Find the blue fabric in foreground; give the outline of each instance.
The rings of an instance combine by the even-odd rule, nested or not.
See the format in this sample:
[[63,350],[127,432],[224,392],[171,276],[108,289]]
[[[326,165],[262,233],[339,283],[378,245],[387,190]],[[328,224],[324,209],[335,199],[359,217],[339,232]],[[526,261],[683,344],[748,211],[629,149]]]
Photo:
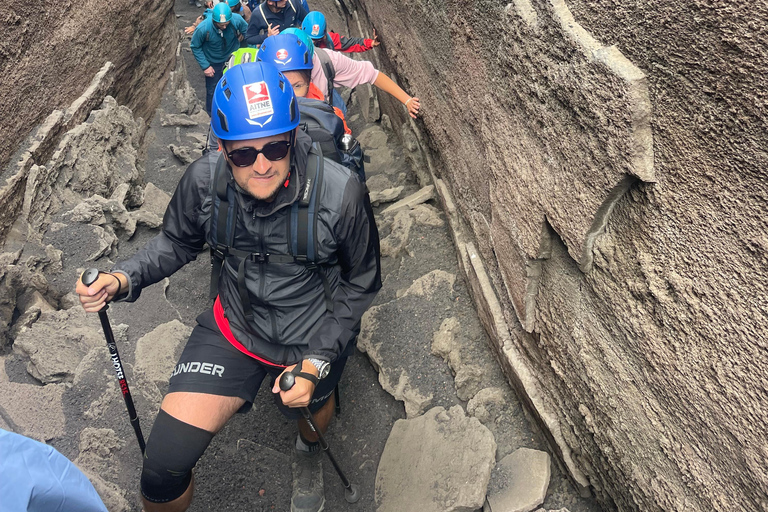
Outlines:
[[108,512],[88,478],[71,462],[52,447],[20,435],[0,429],[0,512]]

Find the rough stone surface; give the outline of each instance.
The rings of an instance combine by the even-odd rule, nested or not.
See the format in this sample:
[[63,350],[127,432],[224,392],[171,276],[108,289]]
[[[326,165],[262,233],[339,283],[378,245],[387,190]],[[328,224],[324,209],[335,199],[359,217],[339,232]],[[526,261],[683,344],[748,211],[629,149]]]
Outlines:
[[[571,460],[588,476],[599,499],[609,508],[653,511],[765,509],[768,480],[765,464],[766,393],[762,368],[768,367],[766,347],[768,240],[765,235],[767,146],[768,37],[757,20],[768,19],[767,4],[722,4],[647,2],[617,5],[607,0],[545,0],[446,4],[441,10],[424,0],[406,4],[389,1],[360,0],[359,14],[383,33],[391,72],[404,76],[424,107],[423,126],[435,172],[453,193],[457,213],[476,245],[500,300],[509,338],[537,377],[541,400],[551,404],[553,432],[559,431],[577,456]],[[407,119],[381,95],[381,110],[391,117],[397,134]],[[468,96],[467,83],[478,85]]]
[[399,198],[405,186],[399,186],[381,190],[371,191],[370,196],[370,200],[373,207],[378,206],[382,203],[387,203],[395,201]]
[[491,472],[494,465],[496,446],[491,433],[474,418],[467,417],[458,405],[446,411],[443,407],[435,407],[419,418],[397,421],[388,440],[378,468],[376,480],[376,499],[378,512],[398,512],[406,510],[417,510],[423,512],[473,512],[483,505]]
[[136,348],[136,371],[142,371],[148,379],[155,382],[160,386],[166,385],[184,345],[188,339],[192,329],[177,320],[173,320],[156,328],[138,340]]
[[19,142],[28,135],[30,129],[40,123],[55,109],[64,110],[85,91],[94,75],[108,60],[114,64],[114,82],[112,95],[147,119],[158,105],[169,66],[173,64],[178,33],[171,13],[173,2],[121,1],[108,4],[89,0],[61,7],[40,17],[37,5],[19,5],[0,27],[0,52],[3,72],[0,81],[0,89],[9,93],[0,97],[0,110],[5,113],[0,123],[0,168],[4,168]]
[[27,182],[22,213],[29,226],[27,236],[34,239],[47,228],[51,215],[56,214],[63,205],[75,203],[82,196],[88,197],[94,194],[109,198],[120,185],[129,184],[125,192],[130,203],[135,195],[140,195],[144,171],[137,163],[140,143],[144,128],[142,123],[134,119],[133,114],[128,108],[118,105],[114,99],[107,97],[99,110],[93,111],[87,122],[80,124],[65,134],[56,151],[44,166],[32,166]]
[[80,308],[73,308],[68,310],[43,313],[38,321],[31,327],[20,332],[13,346],[14,351],[29,358],[28,371],[34,378],[44,383],[63,382],[71,381],[78,364],[89,350],[99,344],[105,344],[97,315],[88,315]]
[[[0,417],[7,425],[10,430],[44,442],[65,434],[65,420],[62,397],[66,389],[64,384],[51,384],[43,386],[5,381],[0,377]],[[4,373],[1,368],[0,373]]]
[[550,480],[550,458],[548,453],[527,448],[521,448],[500,460],[492,472],[488,490],[488,496],[489,512],[530,512],[543,503],[546,495]]
[[410,215],[406,210],[396,215],[390,233],[380,241],[381,251],[381,255],[387,257],[397,257],[405,250],[413,221]]
[[382,147],[386,146],[388,136],[382,127],[376,125],[372,125],[361,132],[356,138],[366,151],[382,148]]
[[406,197],[394,204],[390,206],[381,213],[384,214],[393,213],[403,209],[410,209],[415,207],[420,204],[430,200],[434,198],[434,185],[428,185],[417,192]]

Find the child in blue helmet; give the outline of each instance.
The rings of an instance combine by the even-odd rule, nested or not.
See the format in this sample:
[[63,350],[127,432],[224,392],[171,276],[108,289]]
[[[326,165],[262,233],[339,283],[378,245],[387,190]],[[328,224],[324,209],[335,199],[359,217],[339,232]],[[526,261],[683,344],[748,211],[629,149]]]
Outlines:
[[302,29],[310,36],[315,46],[345,53],[349,53],[364,52],[379,46],[380,42],[374,28],[372,39],[343,36],[331,31],[327,31],[327,25],[325,17],[321,12],[315,11],[311,11],[304,19],[302,23]]
[[[179,182],[166,211],[161,232],[132,257],[116,264],[112,273],[104,273],[88,287],[78,280],[76,291],[86,312],[97,312],[112,300],[136,301],[144,287],[163,280],[194,259],[209,245],[222,255],[212,288],[216,299],[200,316],[180,357],[146,444],[141,477],[141,490],[145,512],[186,511],[193,497],[194,481],[192,470],[215,435],[236,412],[249,410],[264,379],[270,378],[270,389],[282,414],[299,422],[294,452],[291,512],[320,512],[325,506],[319,439],[297,412],[299,407],[309,407],[321,432],[326,430],[334,412],[334,392],[349,355],[353,352],[362,317],[381,287],[377,232],[371,209],[365,204],[365,186],[345,168],[325,158],[321,166],[309,136],[299,129],[300,113],[292,87],[270,62],[236,64],[215,87],[211,128],[221,143],[222,153],[210,153],[191,164]],[[293,258],[289,221],[308,194],[314,202],[314,252],[310,266],[305,258]],[[281,375],[288,371],[295,375],[295,385],[285,392],[278,385]],[[234,232],[218,234],[218,228]]]
[[220,2],[214,6],[211,17],[204,20],[195,28],[190,45],[193,55],[203,71],[206,79],[206,110],[210,115],[213,92],[215,85],[221,77],[224,65],[230,54],[240,48],[241,42],[247,29],[247,22],[238,14],[233,14],[226,2]]

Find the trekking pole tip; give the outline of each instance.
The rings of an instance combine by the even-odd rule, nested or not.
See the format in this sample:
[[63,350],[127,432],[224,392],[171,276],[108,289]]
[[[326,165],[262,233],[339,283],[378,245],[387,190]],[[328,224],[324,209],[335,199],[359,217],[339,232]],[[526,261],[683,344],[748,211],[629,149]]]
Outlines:
[[90,268],[86,270],[81,274],[81,281],[84,285],[89,286],[98,279],[99,273],[98,269],[94,268]]

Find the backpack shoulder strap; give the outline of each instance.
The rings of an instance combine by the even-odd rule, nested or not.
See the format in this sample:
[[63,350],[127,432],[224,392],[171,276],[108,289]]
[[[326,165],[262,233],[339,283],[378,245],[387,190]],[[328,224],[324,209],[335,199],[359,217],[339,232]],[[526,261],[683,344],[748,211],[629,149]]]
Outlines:
[[316,263],[318,254],[316,232],[317,234],[318,215],[321,189],[323,185],[324,161],[322,151],[318,145],[313,143],[309,153],[307,163],[305,184],[298,201],[293,204],[289,218],[289,227],[291,251],[295,261],[316,272],[320,277],[323,284],[327,311],[332,312],[333,306],[331,289],[325,273]]
[[332,94],[334,86],[335,68],[329,56],[325,50],[320,48],[315,48],[315,52],[320,60],[324,72],[327,80],[327,102],[333,107],[333,94]]
[[262,2],[259,6],[259,11],[267,27],[269,26],[269,23],[263,10],[264,3]]
[[297,11],[294,5],[292,0],[288,0],[288,3],[293,11],[294,11],[294,15],[295,13],[296,15]]
[[218,293],[218,283],[223,261],[233,241],[236,212],[234,196],[234,192],[228,185],[226,175],[227,163],[222,153],[212,168],[211,187],[212,201],[211,224],[211,264],[212,268],[209,294],[211,298],[215,298]]

